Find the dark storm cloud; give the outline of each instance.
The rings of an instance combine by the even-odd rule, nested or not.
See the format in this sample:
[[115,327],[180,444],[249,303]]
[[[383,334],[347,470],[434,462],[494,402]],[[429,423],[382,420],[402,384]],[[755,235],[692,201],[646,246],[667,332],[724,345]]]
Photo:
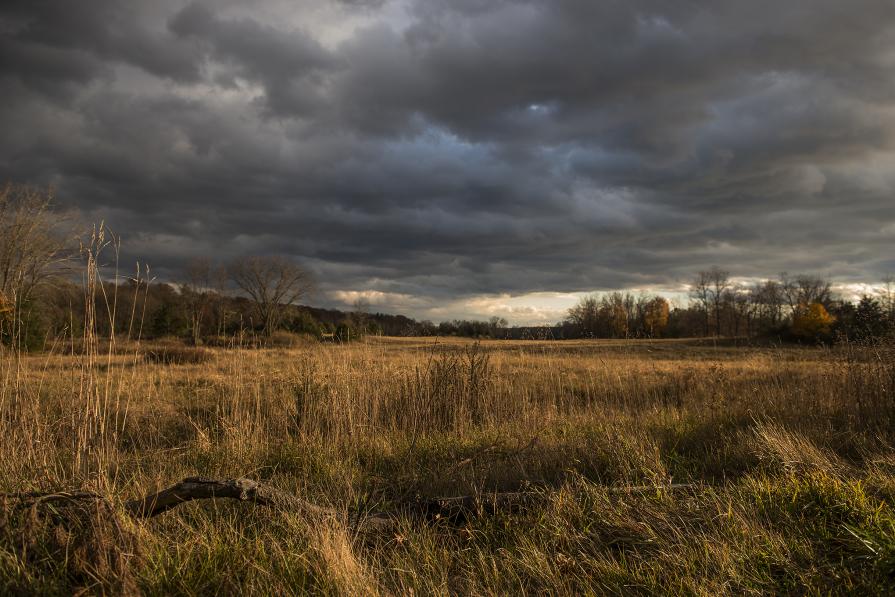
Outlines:
[[414,2],[310,0],[299,5],[273,0],[244,7],[235,2],[184,3],[171,0],[132,7],[109,1],[5,3],[0,11],[0,89],[5,99],[0,174],[9,179],[55,183],[61,199],[94,217],[107,217],[140,256],[172,274],[190,255],[286,252],[317,270],[324,290],[370,289],[425,298],[672,285],[696,270],[716,262],[743,276],[772,275],[783,269],[823,272],[847,281],[874,281],[892,267],[895,104],[895,4],[888,1],[740,1],[431,0]]
[[[85,0],[76,4],[43,0],[13,0],[4,3],[4,48],[12,52],[4,66],[26,79],[37,74],[45,73],[63,80],[72,75],[83,81],[87,74],[86,68],[71,68],[70,62],[86,54],[91,60],[126,63],[141,68],[154,75],[184,82],[196,80],[199,75],[195,51],[187,44],[182,44],[162,29],[157,28],[151,13],[140,13],[138,7],[112,0]],[[91,70],[94,77],[101,69],[97,67]]]
[[335,61],[334,57],[309,35],[300,30],[282,30],[272,26],[263,25],[251,19],[227,20],[218,18],[210,9],[201,4],[191,4],[172,17],[168,28],[179,37],[199,39],[207,45],[210,59],[219,61],[232,70],[217,79],[225,82],[232,76],[260,82],[264,85],[267,105],[273,113],[288,116],[298,115],[318,106],[321,100],[319,72],[331,69]]

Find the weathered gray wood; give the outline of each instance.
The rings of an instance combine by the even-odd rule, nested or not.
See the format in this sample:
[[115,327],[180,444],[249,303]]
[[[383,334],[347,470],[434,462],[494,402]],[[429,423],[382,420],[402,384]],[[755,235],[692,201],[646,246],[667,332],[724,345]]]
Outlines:
[[134,517],[147,518],[156,516],[188,501],[200,499],[227,498],[250,502],[259,505],[304,513],[321,514],[333,514],[334,511],[312,504],[296,496],[246,478],[219,480],[196,477],[189,477],[171,487],[141,499],[133,500],[124,503],[125,510]]
[[[190,477],[168,488],[140,499],[130,500],[123,503],[124,512],[135,518],[151,518],[189,501],[204,499],[228,498],[308,516],[335,517],[340,515],[339,511],[314,504],[294,495],[247,478],[221,480],[198,477]],[[544,491],[527,491],[420,499],[400,505],[394,512],[357,512],[352,514],[353,527],[359,530],[385,530],[393,528],[398,518],[403,515],[431,522],[442,520],[461,522],[478,513],[493,514],[500,512],[513,512],[544,498]],[[93,492],[77,491],[52,493],[32,492],[0,494],[0,499],[21,501],[25,505],[61,500],[75,501],[86,500],[99,500],[109,503],[106,497]],[[663,490],[677,490],[694,488],[695,484],[670,484],[653,486],[611,487],[606,490],[613,494],[642,493]]]

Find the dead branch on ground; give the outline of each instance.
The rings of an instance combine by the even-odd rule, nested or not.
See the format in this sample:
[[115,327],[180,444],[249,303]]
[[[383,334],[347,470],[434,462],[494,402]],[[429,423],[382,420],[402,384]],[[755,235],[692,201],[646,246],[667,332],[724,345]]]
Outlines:
[[[197,477],[190,477],[170,487],[142,498],[123,502],[122,508],[129,516],[140,519],[152,518],[189,501],[226,498],[313,517],[335,517],[341,515],[338,510],[317,505],[295,495],[247,478],[220,480]],[[356,512],[350,518],[357,521],[356,527],[375,530],[391,527],[401,515],[429,522],[444,520],[461,523],[476,514],[492,515],[501,512],[515,512],[544,498],[544,491],[525,491],[433,498],[423,498],[405,502],[390,512]],[[84,502],[99,501],[111,504],[110,500],[103,495],[87,491],[68,492],[28,492],[0,494],[0,502],[16,501],[22,505],[34,507],[54,501]],[[652,486],[611,487],[606,490],[614,494],[641,494],[657,491],[691,489],[695,484],[671,484]]]

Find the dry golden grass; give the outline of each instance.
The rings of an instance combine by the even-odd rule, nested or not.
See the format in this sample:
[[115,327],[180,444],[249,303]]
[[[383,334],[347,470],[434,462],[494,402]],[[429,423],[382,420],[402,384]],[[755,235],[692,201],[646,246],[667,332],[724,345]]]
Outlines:
[[[145,358],[159,346],[131,343],[82,354],[0,355],[0,491],[89,488],[126,500],[189,476],[254,477],[345,512],[366,508],[386,510],[413,496],[465,495],[501,490],[531,489],[542,497],[520,512],[478,516],[461,524],[423,525],[408,519],[399,532],[382,536],[357,535],[343,520],[313,519],[231,503],[188,504],[148,522],[126,522],[126,557],[80,562],[75,569],[60,556],[59,547],[84,541],[68,534],[49,541],[3,505],[0,521],[0,592],[141,592],[150,594],[273,593],[616,593],[738,594],[752,592],[875,592],[889,586],[895,566],[895,462],[892,457],[895,374],[891,348],[822,349],[720,346],[708,341],[486,341],[370,338],[367,342],[260,349],[206,349],[201,360]],[[624,493],[609,488],[654,485],[654,491]],[[666,489],[671,482],[695,484],[683,493]]]

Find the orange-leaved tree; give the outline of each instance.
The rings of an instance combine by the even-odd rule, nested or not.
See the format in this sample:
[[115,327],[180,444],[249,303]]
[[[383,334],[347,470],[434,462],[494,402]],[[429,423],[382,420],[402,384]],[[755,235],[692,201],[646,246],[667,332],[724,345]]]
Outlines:
[[669,317],[669,303],[664,297],[656,296],[646,304],[644,316],[644,327],[647,334],[651,337],[656,337],[660,336],[668,325]]
[[819,302],[811,302],[813,303],[799,305],[795,312],[793,317],[792,330],[793,335],[800,338],[814,340],[821,339],[829,334],[835,318],[827,312],[826,308]]

